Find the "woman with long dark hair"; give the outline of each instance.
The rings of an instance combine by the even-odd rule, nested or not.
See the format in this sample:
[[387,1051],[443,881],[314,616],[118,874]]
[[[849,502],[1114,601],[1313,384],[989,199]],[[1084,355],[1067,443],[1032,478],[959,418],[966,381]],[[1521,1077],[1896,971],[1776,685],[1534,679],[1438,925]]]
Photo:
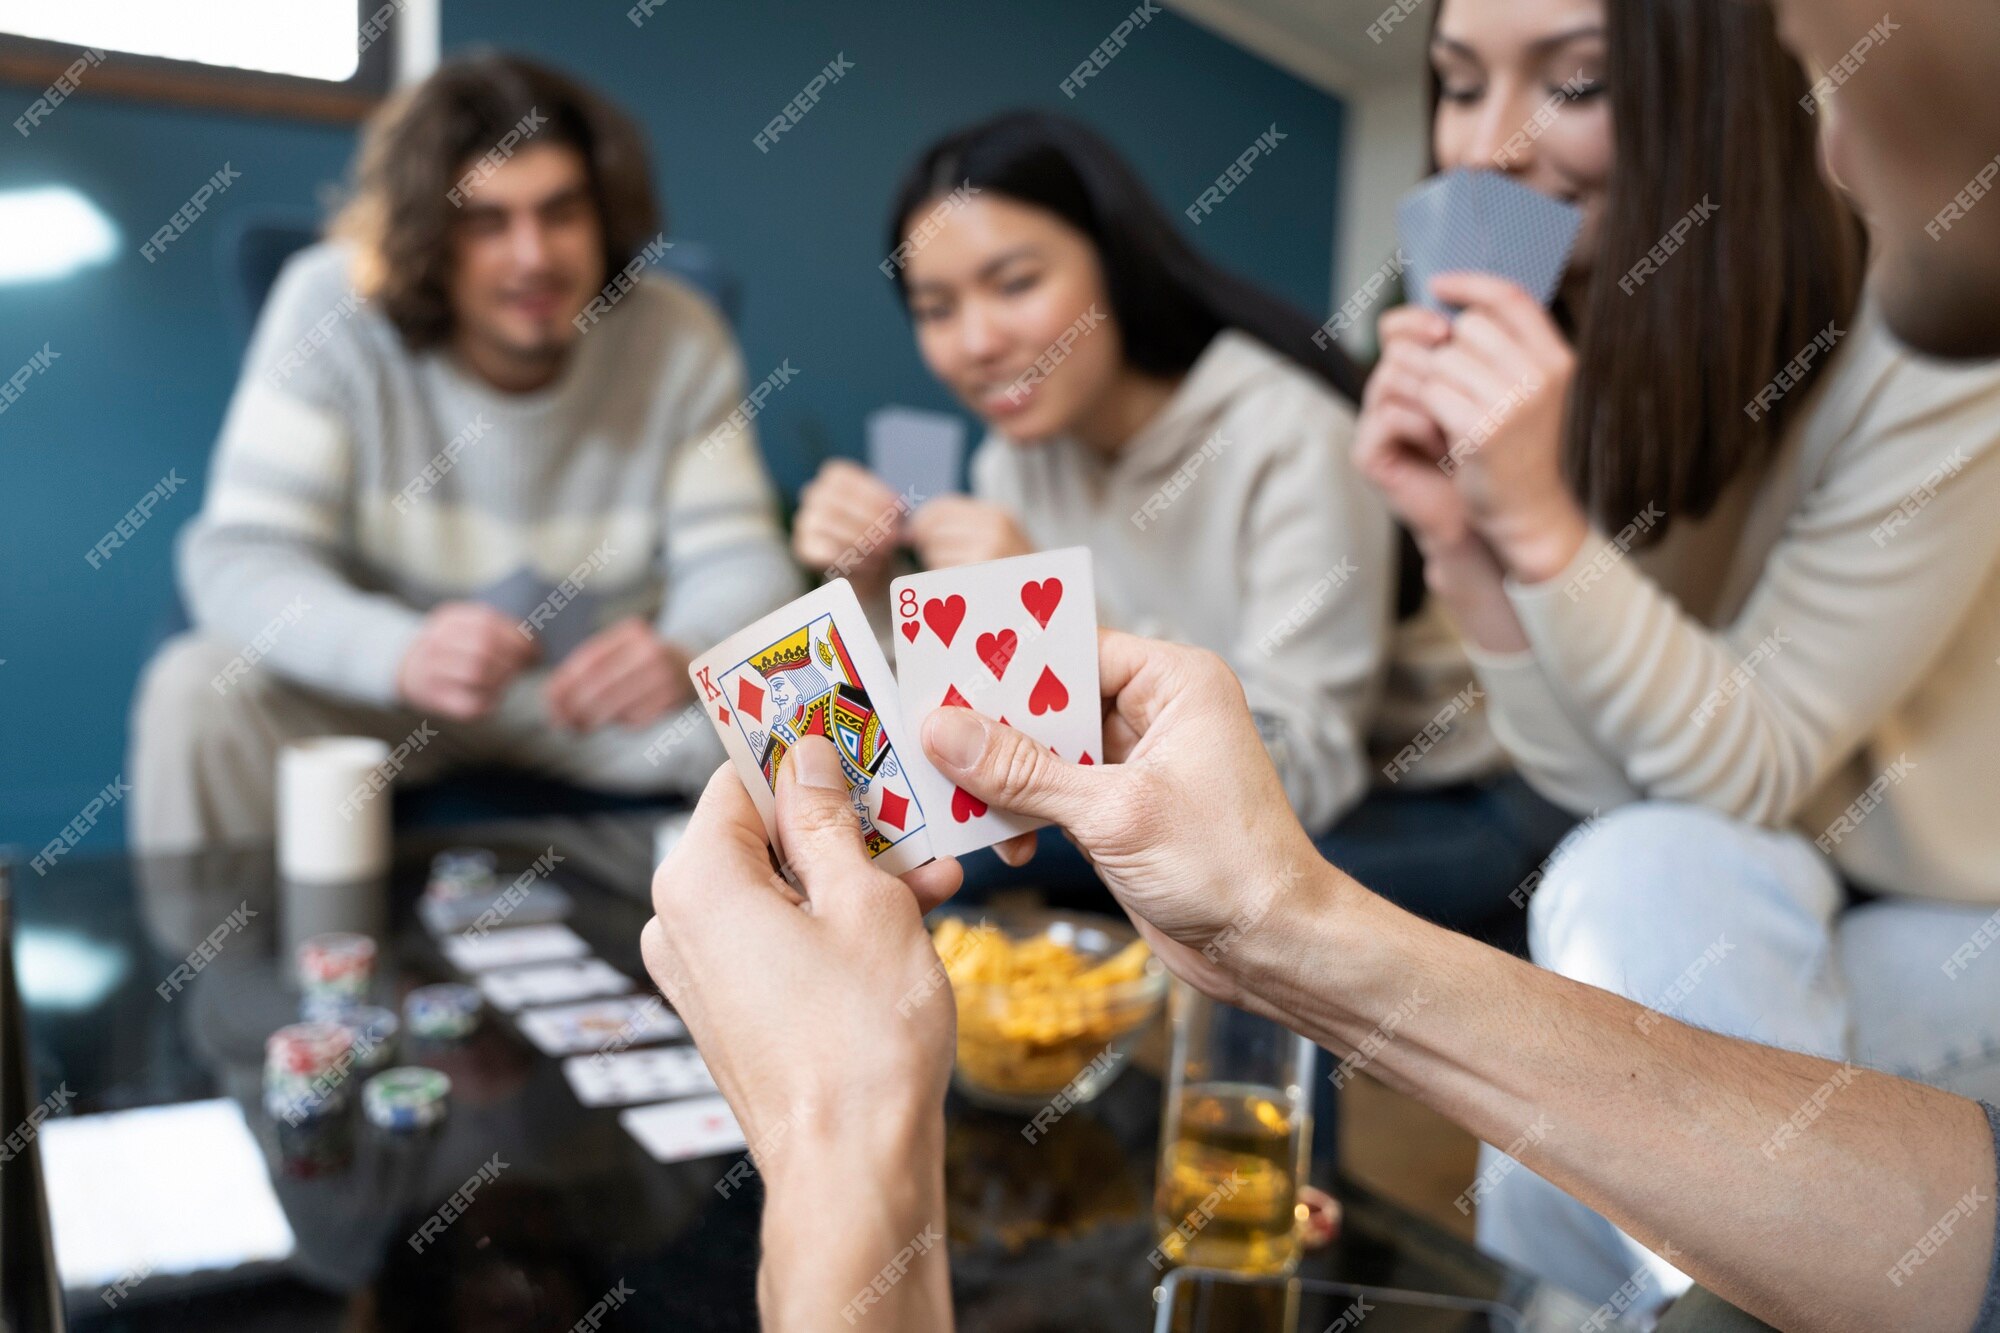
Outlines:
[[[909,517],[903,536],[922,568],[941,568],[1083,543],[1094,553],[1101,616],[1107,622],[1213,647],[1236,664],[1269,731],[1293,805],[1308,827],[1325,827],[1368,789],[1366,732],[1391,632],[1393,524],[1347,460],[1360,377],[1339,348],[1313,345],[1314,321],[1197,255],[1111,146],[1081,124],[1049,114],[1019,111],[950,134],[920,154],[897,191],[889,219],[895,276],[926,366],[991,428],[971,463],[972,494],[930,498]],[[807,567],[821,567],[848,549],[896,498],[870,473],[835,462],[802,493],[793,547]],[[865,602],[885,598],[892,552],[877,551],[848,573]],[[1286,616],[1318,575],[1333,585],[1314,615],[1294,627]]]
[[[1017,111],[951,134],[922,152],[895,195],[888,228],[896,275],[925,365],[991,428],[972,462],[972,495],[932,498],[911,515],[904,533],[920,564],[931,569],[1083,543],[1094,553],[1102,618],[1113,625],[1214,649],[1236,669],[1302,823],[1318,833],[1352,810],[1372,786],[1371,733],[1401,744],[1470,680],[1464,661],[1435,618],[1395,619],[1399,542],[1385,511],[1348,462],[1358,373],[1307,316],[1197,255],[1110,144],[1079,123],[1050,114]],[[896,497],[854,464],[832,463],[803,493],[793,549],[810,568],[851,553]],[[1545,814],[1541,828],[1492,830],[1473,897],[1500,902],[1568,823],[1522,788],[1517,803]],[[1498,754],[1476,722],[1467,722],[1410,773],[1409,787],[1445,788],[1492,769]],[[884,598],[891,571],[887,550],[849,571],[864,599]],[[1443,875],[1425,878],[1415,907],[1456,917]]]
[[[1357,461],[1416,534],[1430,586],[1469,639],[1496,732],[1529,782],[1591,822],[1557,854],[1531,900],[1530,943],[1537,962],[1714,1030],[1889,1069],[1978,1095],[2000,1041],[2000,983],[1954,985],[1940,966],[2000,900],[2000,829],[1990,811],[1999,733],[2000,373],[1923,364],[1895,345],[1863,295],[1863,233],[1818,162],[1818,107],[1807,78],[1779,46],[1768,9],[1727,0],[1442,0],[1431,41],[1436,165],[1492,169],[1582,207],[1585,221],[1554,312],[1489,274],[1447,275],[1432,290],[1457,316],[1411,307],[1388,313],[1358,432]],[[1527,1172],[1510,1172],[1481,1200],[1480,1237],[1493,1249],[1596,1300],[1632,1281],[1670,1295],[1680,1276],[1606,1223]]]

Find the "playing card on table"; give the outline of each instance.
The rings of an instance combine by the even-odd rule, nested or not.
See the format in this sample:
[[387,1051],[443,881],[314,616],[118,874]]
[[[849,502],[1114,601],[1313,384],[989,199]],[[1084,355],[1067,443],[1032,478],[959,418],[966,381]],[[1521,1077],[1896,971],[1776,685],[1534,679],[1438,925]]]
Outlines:
[[521,1011],[516,1020],[523,1034],[546,1054],[558,1056],[599,1051],[610,1045],[624,1046],[684,1038],[687,1029],[658,996],[634,996],[596,1000]]
[[926,802],[912,781],[910,769],[930,767],[907,740],[896,682],[847,580],[841,579],[823,586],[736,633],[692,662],[689,670],[698,697],[775,843],[775,783],[786,754],[804,735],[822,735],[833,743],[843,765],[870,855],[882,869],[898,875],[933,859]]
[[576,1055],[563,1061],[563,1073],[584,1106],[623,1105],[714,1092],[717,1088],[697,1049],[684,1045],[598,1055]]
[[[894,641],[909,736],[918,737],[923,720],[939,706],[962,705],[1007,722],[1072,763],[1102,762],[1102,715],[1098,682],[1096,605],[1089,549],[1076,547],[902,577],[891,584],[891,606],[896,624]],[[932,843],[938,855],[960,855],[1040,826],[1043,821],[991,809],[946,779],[925,761],[917,777],[932,809]]]
[[625,994],[633,989],[631,980],[599,958],[577,960],[487,972],[477,977],[477,983],[491,1004],[505,1012],[511,1012],[524,1006],[557,1003],[596,996]]
[[628,1109],[619,1113],[619,1121],[656,1161],[667,1163],[740,1151],[747,1147],[745,1136],[725,1099],[718,1094],[663,1104]]
[[1397,208],[1398,235],[1406,258],[1405,287],[1412,300],[1445,314],[1456,313],[1431,295],[1431,282],[1439,273],[1455,271],[1483,272],[1510,279],[1546,305],[1555,293],[1582,221],[1581,209],[1521,185],[1499,171],[1456,169],[1438,174],[1406,195]]
[[480,934],[449,935],[440,942],[443,952],[454,967],[467,973],[585,956],[590,952],[587,943],[566,925],[555,924],[511,927]]

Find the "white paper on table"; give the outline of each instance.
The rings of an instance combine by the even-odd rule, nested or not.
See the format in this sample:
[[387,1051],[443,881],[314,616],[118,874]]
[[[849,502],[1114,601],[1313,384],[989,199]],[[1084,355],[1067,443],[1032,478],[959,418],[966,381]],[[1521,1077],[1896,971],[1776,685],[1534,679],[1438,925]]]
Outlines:
[[265,1161],[237,1103],[225,1098],[50,1120],[41,1126],[40,1141],[58,1271],[67,1290],[105,1287],[135,1273],[183,1274],[233,1270],[251,1263],[282,1261],[294,1252],[296,1240],[270,1183]]

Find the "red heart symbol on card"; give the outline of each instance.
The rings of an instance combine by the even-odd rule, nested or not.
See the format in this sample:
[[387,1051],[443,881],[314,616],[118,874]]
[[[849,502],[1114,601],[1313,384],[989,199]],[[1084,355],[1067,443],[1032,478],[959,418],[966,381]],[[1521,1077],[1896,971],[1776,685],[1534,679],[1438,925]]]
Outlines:
[[1053,711],[1062,711],[1069,703],[1069,691],[1046,665],[1029,695],[1029,711],[1037,716]]
[[1004,629],[997,634],[983,633],[978,636],[975,645],[976,654],[997,680],[1002,678],[1018,647],[1018,637],[1013,629]]
[[906,640],[914,643],[920,632],[920,625],[915,619],[903,622],[901,630]]
[[926,601],[923,607],[923,619],[947,647],[951,645],[953,637],[965,618],[967,607],[963,596],[954,594],[942,600],[934,598]]
[[965,823],[972,818],[985,815],[988,809],[987,805],[960,788],[955,787],[951,803],[951,810],[956,822]]
[[1021,602],[1042,628],[1046,629],[1051,618],[1060,603],[1063,593],[1063,586],[1060,579],[1052,577],[1039,583],[1029,582],[1022,586],[1020,592]]
[[940,706],[970,707],[969,701],[956,689],[955,685],[948,685],[946,694]]

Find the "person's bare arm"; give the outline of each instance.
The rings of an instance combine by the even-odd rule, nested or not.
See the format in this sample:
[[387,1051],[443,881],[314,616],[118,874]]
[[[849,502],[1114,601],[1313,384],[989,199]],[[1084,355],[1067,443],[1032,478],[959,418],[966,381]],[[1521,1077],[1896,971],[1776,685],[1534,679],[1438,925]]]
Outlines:
[[1321,860],[1289,814],[1233,677],[1213,654],[1109,632],[1099,638],[1108,765],[1070,766],[1020,734],[964,708],[939,709],[924,723],[923,746],[948,777],[990,804],[1057,821],[1076,841],[1171,969],[1214,996],[1263,1011],[1334,1050],[1372,1052],[1370,1068],[1590,1204],[1720,1295],[1782,1329],[1964,1331],[1976,1315],[1992,1255],[1995,1170],[1991,1134],[1976,1103],[1882,1075],[1699,1031],[1406,915]]
[[857,1325],[890,1333],[948,1333],[952,1320],[949,1275],[945,1252],[944,1131],[941,1105],[914,1117],[881,1116],[878,1124],[863,1116],[824,1135],[804,1137],[768,1171],[762,1235],[764,1253],[758,1281],[758,1301],[764,1328],[776,1333]]
[[956,888],[960,872],[951,859],[931,862],[900,879],[872,866],[837,756],[824,738],[807,737],[789,752],[777,781],[778,855],[795,872],[797,888],[777,873],[758,813],[737,774],[727,764],[713,775],[682,839],[654,875],[654,916],[640,941],[649,972],[687,1025],[739,1123],[766,1188],[758,1295],[763,1328],[773,1333],[857,1327],[888,1333],[948,1333],[952,1327],[943,1188],[943,1101],[952,1058],[956,1011],[921,915]]
[[[1713,1291],[1781,1329],[1968,1330],[1987,1282],[1994,1231],[1992,1139],[1982,1110],[1971,1101],[1887,1075],[1719,1036],[1549,972],[1403,913],[1327,866],[1317,894],[1287,898],[1271,927],[1246,936],[1237,968],[1252,1004],[1337,1051],[1368,1044],[1384,1015],[1404,1014],[1368,1067],[1377,1077],[1425,1102],[1591,1206]],[[1943,1220],[1953,1238],[1924,1255],[1920,1242]]]

